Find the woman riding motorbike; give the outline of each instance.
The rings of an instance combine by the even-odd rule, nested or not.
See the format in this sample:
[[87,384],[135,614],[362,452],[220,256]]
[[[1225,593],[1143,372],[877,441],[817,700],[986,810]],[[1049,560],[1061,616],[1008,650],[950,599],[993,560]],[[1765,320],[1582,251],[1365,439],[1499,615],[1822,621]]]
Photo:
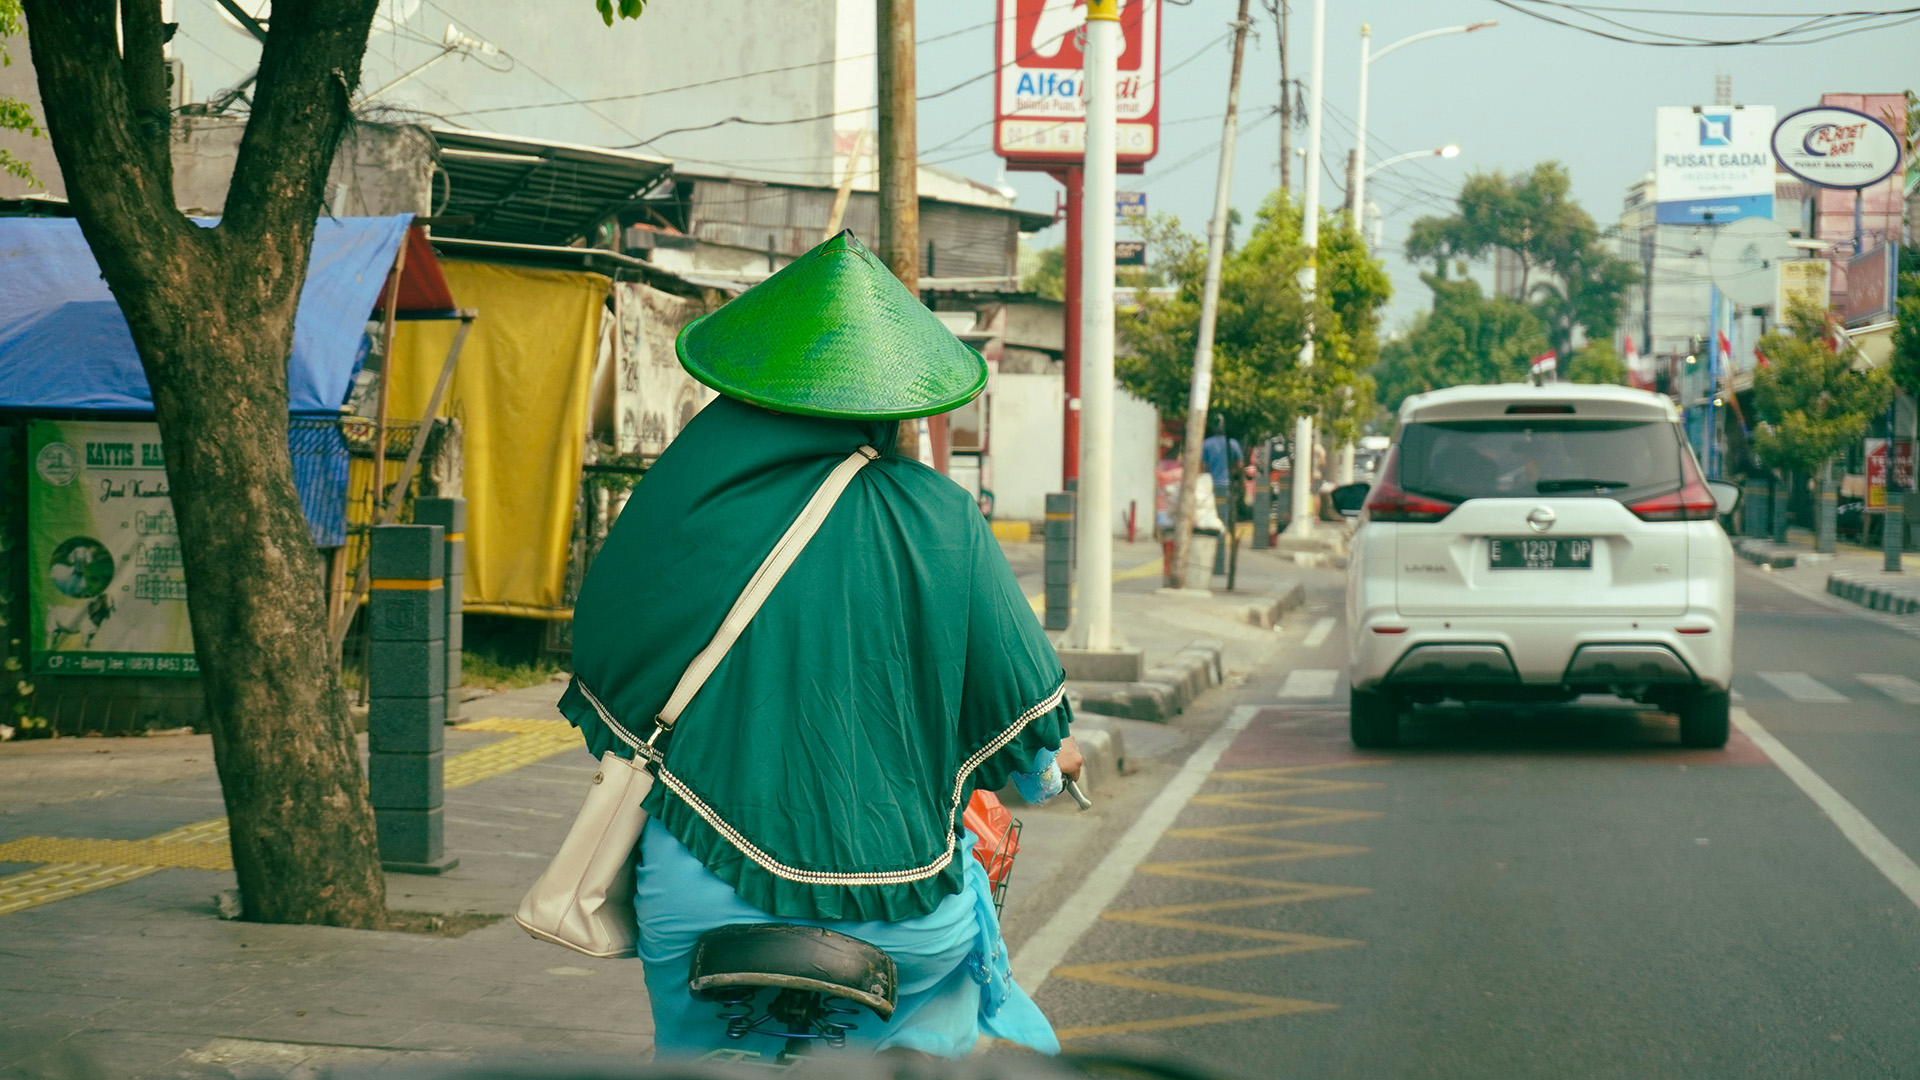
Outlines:
[[960,816],[971,792],[1056,768],[1070,777],[1079,771],[1060,664],[969,493],[938,473],[894,452],[898,421],[953,410],[985,388],[985,362],[959,341],[849,233],[840,234],[679,335],[682,365],[721,395],[691,421],[639,483],[582,587],[574,612],[574,681],[560,703],[595,755],[624,749],[598,720],[593,699],[643,731],[757,567],[829,472],[862,445],[876,451],[674,726],[637,854],[639,946],[662,1054],[697,1053],[727,1044],[724,1021],[687,992],[689,957],[701,933],[728,924],[778,921],[826,927],[879,946],[898,964],[898,1005],[884,1025],[870,1019],[848,1037],[851,1045],[963,1056],[984,1033],[1050,1053],[1058,1049],[1049,1024],[1011,978],[986,880]]

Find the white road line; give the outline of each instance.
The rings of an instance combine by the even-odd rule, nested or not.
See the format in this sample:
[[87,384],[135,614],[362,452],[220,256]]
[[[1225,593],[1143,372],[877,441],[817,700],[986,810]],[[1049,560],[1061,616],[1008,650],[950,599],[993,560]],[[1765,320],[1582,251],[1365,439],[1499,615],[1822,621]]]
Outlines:
[[1856,678],[1901,703],[1909,705],[1920,705],[1920,683],[1906,676],[1895,674],[1858,673]]
[[1333,669],[1297,669],[1290,672],[1278,694],[1281,699],[1310,699],[1323,700],[1333,697],[1340,673]]
[[1814,703],[1844,703],[1849,701],[1848,697],[1804,672],[1777,672],[1761,671],[1755,673],[1794,701]]
[[1316,649],[1324,644],[1337,624],[1336,618],[1329,616],[1320,619],[1314,624],[1303,639],[1302,646],[1307,649]]
[[1732,715],[1733,723],[1779,767],[1828,817],[1861,854],[1916,906],[1920,908],[1920,866],[1896,846],[1851,803],[1766,730],[1744,709],[1734,709]]
[[1186,804],[1199,790],[1226,749],[1258,711],[1258,706],[1236,706],[1225,722],[1193,754],[1122,836],[1114,847],[1048,921],[1024,943],[1010,964],[1016,981],[1030,995],[1037,993],[1052,971],[1120,893],[1137,867],[1149,854]]

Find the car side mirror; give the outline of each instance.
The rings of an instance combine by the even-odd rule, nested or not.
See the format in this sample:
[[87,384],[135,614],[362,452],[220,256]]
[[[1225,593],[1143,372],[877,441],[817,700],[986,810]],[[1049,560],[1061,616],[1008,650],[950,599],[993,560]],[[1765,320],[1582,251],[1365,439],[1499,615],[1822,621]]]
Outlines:
[[1732,483],[1721,481],[1706,481],[1715,501],[1717,514],[1722,516],[1730,514],[1736,509],[1741,498],[1742,492],[1740,487]]
[[1330,494],[1330,499],[1336,512],[1345,517],[1358,517],[1372,488],[1370,483],[1358,482],[1334,488]]

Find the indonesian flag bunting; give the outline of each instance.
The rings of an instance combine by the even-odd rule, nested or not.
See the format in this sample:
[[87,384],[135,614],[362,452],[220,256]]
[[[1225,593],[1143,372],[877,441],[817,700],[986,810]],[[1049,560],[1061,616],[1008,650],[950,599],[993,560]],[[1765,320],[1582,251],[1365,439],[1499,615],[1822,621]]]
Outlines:
[[1717,341],[1720,357],[1726,366],[1731,366],[1733,350],[1731,341],[1725,330],[1719,330],[1717,334]]
[[1557,378],[1557,355],[1553,350],[1531,358],[1531,375],[1540,378]]
[[1643,365],[1634,336],[1630,333],[1625,335],[1622,350],[1630,387],[1641,389],[1652,389],[1653,383],[1650,371]]
[[1753,351],[1753,353],[1756,363],[1756,367],[1765,367],[1770,365],[1769,359],[1757,345]]

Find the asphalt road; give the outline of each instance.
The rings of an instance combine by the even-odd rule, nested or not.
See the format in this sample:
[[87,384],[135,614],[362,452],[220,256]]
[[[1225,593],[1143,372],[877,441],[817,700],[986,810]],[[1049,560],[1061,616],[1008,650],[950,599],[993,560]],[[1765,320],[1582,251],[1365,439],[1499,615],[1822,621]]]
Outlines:
[[[1222,726],[1127,837],[1080,865],[1100,913],[1080,933],[1069,913],[1015,943],[1024,983],[1049,970],[1036,996],[1073,1048],[1144,1050],[1248,1077],[1920,1077],[1920,881],[1896,888],[1900,859],[1920,850],[1920,638],[1742,574],[1737,649],[1740,726],[1725,751],[1682,750],[1671,716],[1593,698],[1555,709],[1421,709],[1397,751],[1356,753],[1346,740],[1344,636],[1337,593],[1324,588],[1285,631],[1294,639],[1285,668],[1257,673],[1221,704]],[[1776,762],[1803,762],[1799,781]]]

